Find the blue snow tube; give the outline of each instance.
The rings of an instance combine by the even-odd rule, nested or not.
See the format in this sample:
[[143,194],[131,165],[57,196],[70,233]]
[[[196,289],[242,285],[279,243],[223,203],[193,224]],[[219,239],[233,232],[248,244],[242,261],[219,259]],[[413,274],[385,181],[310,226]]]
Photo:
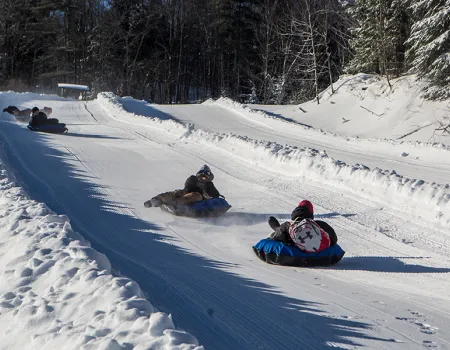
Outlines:
[[58,123],[56,124],[50,124],[32,125],[28,125],[28,129],[32,130],[33,131],[43,132],[52,133],[56,133],[60,134],[68,132],[68,130],[65,123]]
[[335,264],[343,258],[345,251],[337,244],[317,253],[306,253],[301,250],[295,245],[289,245],[283,242],[267,238],[260,241],[253,247],[255,254],[262,260],[270,264],[302,267],[321,266],[327,266]]
[[192,203],[192,204],[177,206],[171,206],[164,204],[160,206],[161,210],[168,212],[177,216],[183,216],[199,218],[204,217],[217,217],[222,215],[228,211],[232,207],[225,199],[221,198],[211,198],[213,199],[204,200]]

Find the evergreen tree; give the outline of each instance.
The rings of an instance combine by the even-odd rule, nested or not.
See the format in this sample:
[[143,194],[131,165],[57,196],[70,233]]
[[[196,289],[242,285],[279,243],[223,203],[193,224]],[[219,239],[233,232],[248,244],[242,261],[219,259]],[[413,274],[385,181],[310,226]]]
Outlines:
[[389,82],[390,77],[399,76],[404,70],[403,66],[405,49],[403,44],[407,38],[409,33],[409,21],[406,10],[406,6],[399,0],[357,0],[354,6],[350,8],[350,12],[358,23],[357,27],[353,29],[354,38],[351,43],[355,56],[348,67],[348,71],[354,73],[362,71],[368,73],[377,73],[386,76]]
[[411,5],[415,21],[412,27],[411,34],[406,43],[409,47],[406,55],[411,68],[411,72],[417,73],[419,77],[426,78],[429,82],[426,92],[426,97],[438,99],[450,97],[450,0],[420,0]]
[[17,89],[19,84],[26,89],[29,82],[28,78],[25,74],[24,66],[27,64],[23,61],[29,61],[26,55],[31,39],[23,37],[22,32],[24,26],[27,21],[27,15],[26,10],[29,5],[26,0],[0,0],[0,6],[2,10],[0,12],[0,85],[2,85],[7,89]]
[[225,87],[233,98],[245,98],[244,96],[250,94],[252,89],[255,71],[261,69],[261,64],[257,61],[258,57],[256,50],[256,23],[259,23],[260,19],[259,3],[255,0],[225,0],[220,3],[219,15],[220,19],[219,37],[221,50],[223,53],[226,64],[224,68],[225,70]]

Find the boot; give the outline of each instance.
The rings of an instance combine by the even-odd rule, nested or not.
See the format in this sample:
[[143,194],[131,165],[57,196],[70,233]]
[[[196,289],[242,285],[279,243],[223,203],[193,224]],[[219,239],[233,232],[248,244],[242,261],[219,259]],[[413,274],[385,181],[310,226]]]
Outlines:
[[144,203],[144,207],[148,208],[153,207],[159,207],[164,203],[157,197],[153,197],[153,198],[149,200]]
[[150,200],[152,207],[159,207],[163,204],[162,200],[157,197],[155,197]]

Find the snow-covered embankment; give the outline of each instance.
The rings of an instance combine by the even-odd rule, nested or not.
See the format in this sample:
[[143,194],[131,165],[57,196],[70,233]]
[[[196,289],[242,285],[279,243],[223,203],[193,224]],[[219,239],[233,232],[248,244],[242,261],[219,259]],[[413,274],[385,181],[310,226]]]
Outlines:
[[0,164],[0,323],[2,335],[1,349],[122,349],[126,348],[141,349],[202,349],[195,337],[181,330],[176,330],[169,315],[157,311],[145,297],[136,283],[128,278],[112,276],[110,262],[104,255],[91,248],[81,235],[73,231],[67,217],[51,212],[46,205],[27,198],[23,190],[8,179],[4,165]]

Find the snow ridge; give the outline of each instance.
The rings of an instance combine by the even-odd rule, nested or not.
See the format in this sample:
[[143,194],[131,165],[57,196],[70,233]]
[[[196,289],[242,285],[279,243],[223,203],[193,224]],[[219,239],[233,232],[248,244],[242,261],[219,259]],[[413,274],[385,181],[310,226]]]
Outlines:
[[[427,147],[443,149],[449,151],[450,151],[450,146],[437,142],[404,141],[386,138],[359,137],[343,136],[329,131],[325,131],[321,129],[315,129],[292,120],[292,121],[272,116],[266,112],[261,110],[256,110],[244,104],[232,100],[228,98],[221,97],[215,100],[213,99],[209,99],[202,103],[206,105],[212,105],[224,108],[240,114],[242,116],[253,121],[260,122],[268,119],[278,122],[282,122],[290,124],[294,127],[302,128],[309,131],[331,136],[344,140],[342,141],[355,140],[365,140],[375,142],[383,142],[395,145],[408,145],[418,147]],[[340,84],[343,85],[348,81],[349,81],[355,78],[353,76],[352,79],[348,78],[347,80],[342,79],[334,84],[342,83]],[[323,94],[328,93],[328,89],[321,93]],[[361,78],[366,75],[361,74]],[[343,84],[341,80],[344,80]]]
[[50,100],[57,100],[61,101],[66,100],[68,99],[54,94],[42,94],[30,92],[23,92],[23,93],[11,91],[1,91],[0,93],[1,97],[6,99],[10,96],[15,99],[19,96],[27,100],[31,100],[34,98],[37,100],[49,99]]
[[110,92],[103,92],[98,94],[97,98],[103,108],[114,118],[123,122],[135,125],[143,125],[157,129],[157,130],[175,135],[179,137],[191,132],[194,127],[192,124],[185,124],[172,120],[164,120],[154,117],[144,117],[126,111],[114,93]]
[[202,130],[197,130],[186,137],[221,151],[226,151],[244,161],[249,162],[264,169],[288,176],[298,176],[315,181],[319,181],[323,184],[349,190],[372,199],[376,198],[382,203],[389,203],[389,206],[395,206],[419,218],[423,217],[446,227],[450,227],[450,186],[433,183],[428,183],[419,179],[410,179],[402,176],[393,171],[388,171],[377,168],[371,170],[362,164],[348,165],[344,162],[329,157],[326,152],[308,148],[301,148],[265,141],[259,141],[236,135],[213,134]]
[[[136,115],[125,111],[113,93],[103,93],[99,99],[104,108],[108,111],[112,110],[116,119],[153,127],[181,138],[185,141],[192,141],[214,149],[216,151],[231,153],[242,161],[256,165],[264,169],[287,176],[302,177],[315,181],[319,181],[325,185],[346,189],[390,205],[394,205],[399,209],[416,217],[425,219],[446,227],[450,227],[450,186],[446,184],[429,183],[419,179],[410,179],[402,176],[393,171],[388,171],[377,168],[371,169],[361,164],[349,165],[344,162],[331,158],[323,151],[307,148],[302,148],[270,142],[256,140],[233,134],[220,134],[194,129],[192,125],[186,126],[176,121],[166,121]],[[144,125],[143,120],[148,120]]]
[[127,278],[115,277],[111,274],[111,265],[107,257],[91,248],[89,243],[79,234],[73,231],[67,217],[53,213],[45,204],[28,199],[23,190],[8,179],[4,166],[0,163],[0,274],[0,321],[3,326],[2,349],[97,349],[110,350],[132,348],[137,350],[150,349],[202,349],[196,338],[186,332],[175,329],[171,316],[157,311],[144,296],[137,283]]

